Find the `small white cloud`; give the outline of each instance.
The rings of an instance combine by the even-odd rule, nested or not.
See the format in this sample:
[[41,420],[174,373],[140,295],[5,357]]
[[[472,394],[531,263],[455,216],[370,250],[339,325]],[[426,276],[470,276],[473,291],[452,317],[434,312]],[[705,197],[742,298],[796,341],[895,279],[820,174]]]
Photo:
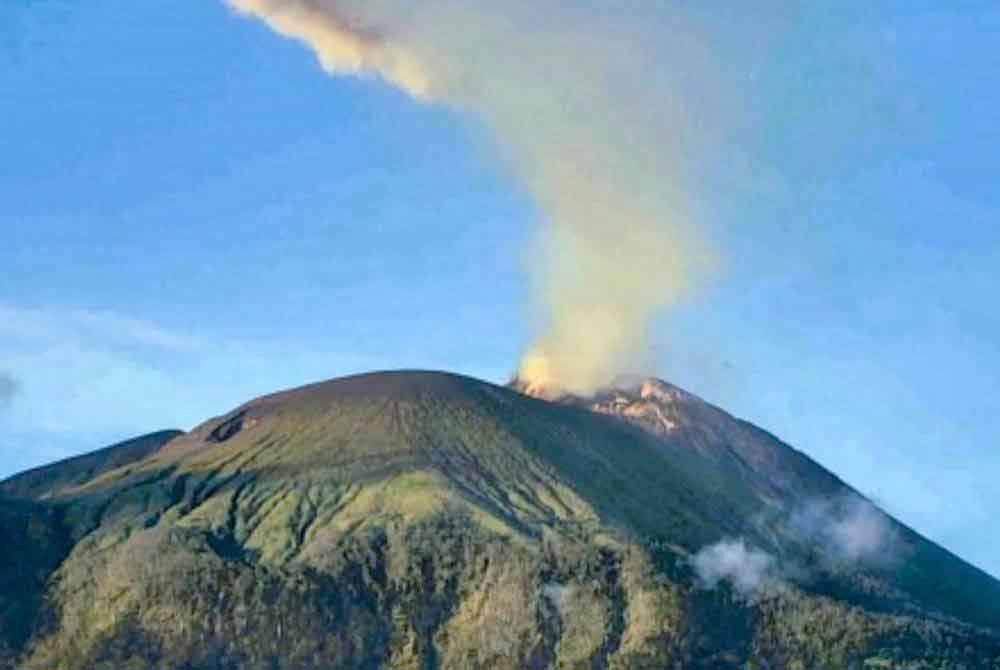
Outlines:
[[0,372],[0,410],[4,409],[11,405],[15,398],[20,392],[21,387],[19,382],[15,376],[6,372]]
[[766,552],[747,546],[743,539],[725,539],[721,541],[703,548],[692,557],[691,564],[695,571],[702,586],[709,589],[715,589],[721,581],[729,582],[735,590],[745,597],[751,597],[762,589],[776,581],[774,577],[775,563],[774,558]]
[[883,548],[889,543],[891,530],[885,517],[872,506],[863,504],[859,500],[843,517],[835,521],[831,529],[831,537],[843,555],[852,560],[861,558],[868,559],[878,556]]

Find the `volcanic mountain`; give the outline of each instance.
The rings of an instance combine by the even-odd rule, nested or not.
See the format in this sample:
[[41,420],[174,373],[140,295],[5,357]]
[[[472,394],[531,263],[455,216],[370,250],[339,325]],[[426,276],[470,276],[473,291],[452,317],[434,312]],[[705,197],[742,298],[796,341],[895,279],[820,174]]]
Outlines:
[[0,526],[8,548],[0,556],[0,668],[88,669],[535,668],[994,668],[1000,661],[1000,583],[892,519],[820,465],[765,432],[659,380],[637,380],[589,398],[565,397],[553,402],[466,377],[432,372],[390,372],[349,377],[259,398],[185,433],[163,432],[19,475],[0,484]]

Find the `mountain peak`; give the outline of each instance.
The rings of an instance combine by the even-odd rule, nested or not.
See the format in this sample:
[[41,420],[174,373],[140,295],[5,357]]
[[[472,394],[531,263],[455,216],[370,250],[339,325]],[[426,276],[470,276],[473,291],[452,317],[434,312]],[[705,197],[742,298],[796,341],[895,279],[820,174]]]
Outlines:
[[[903,549],[901,563],[862,562],[830,545],[839,534],[884,527],[856,525],[832,504],[853,493],[842,481],[775,437],[659,379],[629,378],[589,397],[532,398],[539,389],[503,386],[444,372],[404,371],[355,375],[259,397],[180,435],[171,433],[9,482],[0,489],[20,499],[0,502],[0,529],[15,539],[35,534],[59,550],[43,564],[27,552],[10,555],[5,575],[31,574],[30,588],[0,590],[0,668],[192,667],[403,668],[691,667],[852,667],[889,649],[901,659],[957,660],[972,668],[979,649],[1000,656],[1000,640],[974,626],[1000,629],[1000,584],[884,515],[876,515]],[[741,573],[747,558],[758,576],[783,585],[765,593],[742,593],[754,580]],[[12,635],[6,613],[17,612],[20,634]]]

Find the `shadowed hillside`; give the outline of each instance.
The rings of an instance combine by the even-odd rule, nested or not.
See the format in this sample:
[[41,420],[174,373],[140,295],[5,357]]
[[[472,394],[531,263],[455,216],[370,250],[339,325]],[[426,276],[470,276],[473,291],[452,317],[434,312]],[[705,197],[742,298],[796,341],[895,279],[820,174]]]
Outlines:
[[0,494],[16,498],[42,500],[58,496],[66,491],[83,484],[108,471],[123,467],[152,455],[169,441],[183,434],[181,431],[161,431],[127,441],[80,456],[61,461],[24,472],[0,483]]
[[[550,402],[462,376],[402,371],[345,378],[260,398],[181,435],[167,433],[13,478],[2,484],[4,532],[21,539],[13,563],[27,578],[11,611],[22,629],[4,628],[3,662],[25,668],[731,668],[961,667],[990,669],[1000,657],[1000,584],[873,509],[859,519],[877,530],[883,560],[831,541],[830,529],[853,528],[857,495],[830,473],[769,435],[659,381],[597,397]],[[728,574],[706,581],[706,548],[744,546],[766,558],[767,574],[750,586]]]

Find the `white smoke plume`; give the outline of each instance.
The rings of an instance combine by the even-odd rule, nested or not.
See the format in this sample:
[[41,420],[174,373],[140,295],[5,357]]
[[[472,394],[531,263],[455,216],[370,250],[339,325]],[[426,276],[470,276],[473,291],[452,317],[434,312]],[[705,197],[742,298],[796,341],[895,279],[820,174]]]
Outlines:
[[660,312],[684,296],[699,273],[712,263],[691,229],[682,175],[684,149],[705,111],[695,112],[686,91],[709,91],[710,60],[692,25],[666,3],[625,2],[612,8],[580,0],[503,0],[227,0],[236,10],[265,20],[275,31],[311,46],[325,69],[336,75],[380,78],[422,101],[449,106],[473,117],[490,131],[503,158],[534,197],[546,222],[537,253],[530,255],[537,282],[541,334],[522,362],[519,378],[527,384],[585,393],[604,385],[643,358],[651,325]]
[[833,561],[878,565],[892,564],[900,559],[904,548],[900,537],[889,517],[871,503],[857,495],[847,494],[831,499],[818,499],[809,501],[792,515],[791,526],[805,539],[822,547]]
[[747,598],[751,598],[763,590],[779,583],[776,573],[776,562],[772,556],[764,551],[747,546],[746,541],[742,539],[724,539],[714,544],[702,548],[692,557],[690,562],[701,585],[708,589],[714,589],[723,581],[728,582],[738,593]]

